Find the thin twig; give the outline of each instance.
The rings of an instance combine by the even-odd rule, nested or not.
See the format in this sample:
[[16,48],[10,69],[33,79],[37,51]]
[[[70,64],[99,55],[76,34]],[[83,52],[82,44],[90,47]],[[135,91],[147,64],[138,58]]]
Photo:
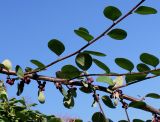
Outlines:
[[127,118],[128,122],[130,122],[129,114],[128,113],[126,108],[125,107],[125,111]]
[[72,53],[57,60],[52,62],[44,67],[36,70],[34,70],[30,72],[26,72],[25,74],[30,74],[38,72],[48,68],[49,67],[61,61],[71,57],[79,53],[86,48],[98,40],[104,36],[115,26],[131,14],[132,14],[132,12],[136,10],[144,1],[145,3],[145,0],[141,0],[140,2],[127,13],[125,15],[115,22],[110,26],[109,26],[107,30],[106,30],[101,34],[91,41],[78,50]]
[[[36,80],[42,80],[54,83],[58,82],[64,85],[77,86],[83,86],[82,82],[76,81],[72,82],[68,82],[68,80],[64,79],[57,78],[46,76],[41,75],[37,75],[36,79],[35,78],[33,75],[34,74],[28,74],[27,76],[31,79]],[[147,106],[144,106],[144,108],[142,108],[144,111],[146,111],[160,115],[160,110],[156,109],[149,105],[145,105]],[[109,89],[103,86],[95,85],[92,86],[97,90],[111,94],[113,93],[112,90]],[[123,98],[130,101],[134,102],[138,101],[142,101],[141,100],[127,95],[123,94]],[[17,76],[15,72],[16,71],[9,71],[9,72],[4,69],[0,71],[0,73],[12,75]]]

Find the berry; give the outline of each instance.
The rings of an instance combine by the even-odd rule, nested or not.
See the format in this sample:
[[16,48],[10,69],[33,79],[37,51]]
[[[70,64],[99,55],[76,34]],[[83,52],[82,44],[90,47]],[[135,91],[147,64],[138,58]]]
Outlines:
[[30,79],[29,77],[25,77],[24,80],[25,83],[28,84],[29,84],[31,80]]

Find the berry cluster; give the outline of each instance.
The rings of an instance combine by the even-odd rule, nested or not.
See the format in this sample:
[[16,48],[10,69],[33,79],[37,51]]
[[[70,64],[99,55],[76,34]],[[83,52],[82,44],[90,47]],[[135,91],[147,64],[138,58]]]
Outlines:
[[8,83],[10,85],[14,85],[15,79],[7,78],[6,83]]

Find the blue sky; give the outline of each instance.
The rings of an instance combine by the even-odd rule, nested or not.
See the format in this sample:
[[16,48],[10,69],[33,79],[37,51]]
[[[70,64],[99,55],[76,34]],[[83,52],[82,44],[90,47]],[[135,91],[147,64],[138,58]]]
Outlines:
[[[0,38],[1,42],[0,55],[0,62],[7,58],[12,61],[14,67],[18,64],[23,67],[28,66],[34,67],[30,62],[31,59],[36,59],[42,61],[45,65],[59,58],[46,47],[49,40],[55,38],[60,40],[65,44],[66,50],[62,56],[66,55],[78,49],[86,43],[86,42],[74,34],[73,30],[82,27],[86,27],[92,35],[96,36],[103,32],[106,28],[112,24],[112,22],[103,16],[103,10],[106,6],[113,5],[121,9],[124,14],[134,6],[139,0],[126,1],[114,0],[102,0],[98,1],[88,0],[71,0],[67,1],[57,0],[48,0],[44,1],[34,0],[16,0],[12,1],[7,0],[3,1],[0,1]],[[104,62],[110,67],[112,71],[121,72],[121,73],[126,72],[118,67],[114,62],[115,57],[124,57],[133,61],[135,65],[140,62],[139,55],[144,52],[150,53],[160,57],[159,50],[159,26],[160,14],[146,16],[142,16],[135,14],[133,14],[115,27],[122,28],[128,32],[128,37],[124,40],[120,41],[114,40],[106,36],[86,49],[102,51],[106,53],[107,57],[98,59]],[[47,114],[52,114],[60,116],[66,116],[83,118],[84,122],[89,120],[94,112],[99,111],[99,108],[92,108],[91,105],[93,100],[91,95],[86,95],[79,92],[77,97],[75,107],[70,110],[64,108],[62,101],[64,99],[52,83],[48,83],[46,87],[46,103],[42,105],[40,104],[35,108]],[[156,79],[149,80],[124,88],[124,93],[136,97],[139,95],[143,96],[150,92],[155,92],[160,93],[158,82],[159,82],[159,78],[154,78]],[[25,87],[24,93],[20,97],[24,96],[29,103],[34,102],[38,103],[37,96],[37,86],[34,82]],[[107,116],[111,118],[115,122],[121,119],[127,119],[124,112],[120,106],[115,110],[112,110],[103,105],[104,109]],[[47,71],[40,73],[41,74],[49,76],[55,76],[55,71],[60,70],[63,65],[70,64],[75,65],[74,56],[48,69]],[[145,120],[150,118],[152,114],[133,109],[129,109],[129,114],[131,119],[136,118],[142,118]],[[151,6],[155,8],[159,11],[160,9],[158,0],[148,0],[143,5]],[[11,87],[7,85],[8,92],[10,97],[16,97],[16,85]],[[146,101],[155,107],[160,109],[160,105],[157,100],[146,99]],[[103,73],[103,71],[99,69],[94,65],[89,71],[91,73]],[[0,78],[4,79],[4,76],[0,75]],[[104,96],[104,93],[100,94]]]

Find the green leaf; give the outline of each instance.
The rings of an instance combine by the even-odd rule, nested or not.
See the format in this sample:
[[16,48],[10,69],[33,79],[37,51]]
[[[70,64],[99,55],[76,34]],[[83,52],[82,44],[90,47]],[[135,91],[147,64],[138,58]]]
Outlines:
[[144,78],[148,75],[146,74],[129,74],[131,75],[126,75],[125,79],[127,83],[133,82],[134,81],[141,80],[146,79]]
[[117,20],[122,14],[120,10],[117,8],[113,6],[109,6],[105,8],[103,12],[104,16],[109,19],[113,21]]
[[158,13],[157,12],[157,10],[151,7],[145,6],[141,6],[135,10],[135,13],[143,15],[154,14]]
[[[150,71],[151,69],[145,64],[141,63],[137,65],[137,70],[140,72]],[[147,74],[148,74],[148,73],[147,72]]]
[[160,95],[155,93],[150,93],[148,94],[144,97],[148,97],[156,99],[160,99]]
[[76,89],[75,88],[71,88],[70,87],[69,92],[71,95],[72,96],[76,98],[77,96]]
[[15,69],[16,73],[19,78],[24,78],[24,74],[22,69],[18,64]]
[[73,121],[75,122],[82,122],[84,121],[80,119],[76,119],[76,120]]
[[56,39],[53,39],[49,41],[48,44],[48,48],[52,51],[57,55],[59,56],[64,52],[65,48],[65,45],[64,47],[63,43]]
[[129,107],[131,107],[139,109],[143,109],[146,105],[146,103],[141,101],[136,101],[138,102],[131,102],[129,105]]
[[93,114],[92,119],[93,122],[106,122],[106,120],[102,113],[101,112],[97,112]]
[[112,102],[110,98],[109,97],[105,95],[106,96],[102,96],[102,100],[104,104],[110,108],[115,108],[115,107]]
[[38,101],[42,104],[46,103],[45,102],[45,97],[43,91],[38,91]]
[[123,76],[118,76],[113,80],[114,86],[113,88],[118,87],[123,85],[124,80]]
[[108,76],[101,76],[97,77],[96,81],[101,82],[108,83],[110,85],[114,85],[114,83],[112,79]]
[[49,122],[64,122],[60,119],[62,118],[53,117],[48,120],[46,121]]
[[133,122],[145,122],[145,121],[138,119],[134,119]]
[[126,38],[127,36],[127,32],[125,30],[119,29],[114,29],[110,31],[107,35],[112,38],[118,40],[122,40]]
[[120,122],[129,122],[126,120],[119,120],[121,121],[117,121]]
[[63,96],[67,99],[68,98],[68,94],[66,90],[62,87],[60,90],[59,88],[59,90]]
[[94,51],[86,50],[82,52],[87,53],[91,55],[104,57],[105,56],[107,55],[105,54],[100,52]]
[[134,65],[130,60],[123,58],[116,58],[115,61],[116,64],[122,68],[127,70],[131,72],[133,70],[134,66]]
[[83,70],[87,70],[91,67],[92,63],[92,58],[89,54],[85,53],[79,53],[76,57],[75,61],[78,67],[82,69]]
[[159,64],[159,60],[156,56],[146,53],[144,53],[140,55],[140,60],[144,63],[152,66],[155,67]]
[[65,98],[64,96],[63,102],[64,106],[69,109],[73,108],[74,106],[74,101],[73,97],[71,97]]
[[89,31],[87,29],[80,27],[82,28],[77,29],[79,30],[74,30],[75,33],[79,36],[85,40],[89,42],[90,41],[94,38],[92,35],[90,35]]
[[79,88],[81,92],[82,91],[84,93],[89,94],[93,92],[92,89],[91,89],[87,87],[83,87],[85,86]]
[[31,60],[31,62],[37,66],[39,69],[40,67],[40,69],[45,67],[45,65],[39,61],[37,60]]
[[21,80],[19,84],[18,82],[17,88],[18,86],[17,95],[18,96],[20,96],[22,93],[24,89],[24,82],[22,81]]
[[61,71],[56,72],[56,76],[59,78],[62,78],[71,79],[71,78],[79,76],[81,72],[79,71],[80,70],[75,67],[71,65],[66,65],[62,67]]
[[102,62],[96,59],[93,59],[93,61],[99,68],[103,69],[106,73],[110,73],[110,70],[107,65],[106,65]]
[[160,75],[160,70],[154,70],[156,71],[151,71],[152,74],[156,75]]
[[61,71],[66,74],[69,75],[70,75],[71,79],[73,77],[79,76],[80,75],[80,71],[75,67],[71,65],[66,65],[62,67]]
[[9,59],[5,59],[2,63],[4,65],[5,69],[10,70],[12,69],[12,64],[10,60]]

